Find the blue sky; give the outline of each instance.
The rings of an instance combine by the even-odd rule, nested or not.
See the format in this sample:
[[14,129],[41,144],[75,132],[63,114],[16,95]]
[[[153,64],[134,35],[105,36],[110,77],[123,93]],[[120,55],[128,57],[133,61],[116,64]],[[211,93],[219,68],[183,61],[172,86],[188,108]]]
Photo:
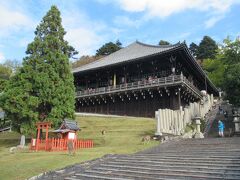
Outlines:
[[33,41],[35,28],[52,5],[57,5],[61,13],[64,27],[67,32],[65,39],[80,52],[76,57],[84,55],[93,55],[100,46],[107,42],[119,40],[125,46],[137,40],[145,43],[156,44],[162,39],[174,43],[185,40],[189,44],[192,42],[199,43],[204,35],[210,36],[220,44],[225,37],[229,36],[233,39],[240,35],[240,0],[0,0],[0,64],[7,59],[22,61],[22,59],[25,55],[27,44]]

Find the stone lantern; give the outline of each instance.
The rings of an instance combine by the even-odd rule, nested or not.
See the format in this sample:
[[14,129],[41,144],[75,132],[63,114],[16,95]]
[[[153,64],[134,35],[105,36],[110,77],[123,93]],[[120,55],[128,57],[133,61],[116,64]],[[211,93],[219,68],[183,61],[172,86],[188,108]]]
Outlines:
[[235,135],[240,135],[240,117],[239,119],[240,115],[238,113],[234,113],[233,116],[233,121],[235,125]]
[[196,125],[196,132],[194,136],[194,138],[204,138],[203,134],[201,133],[200,129],[201,121],[200,123],[201,117],[197,116],[194,118]]

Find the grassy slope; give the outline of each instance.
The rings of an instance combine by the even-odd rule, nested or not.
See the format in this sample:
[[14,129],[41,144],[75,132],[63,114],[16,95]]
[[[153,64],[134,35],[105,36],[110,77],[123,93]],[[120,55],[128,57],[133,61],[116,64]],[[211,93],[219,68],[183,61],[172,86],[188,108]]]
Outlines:
[[[9,154],[9,147],[16,145],[20,142],[20,135],[15,133],[8,133],[0,134],[0,179],[22,179],[36,175],[40,173],[80,162],[97,158],[107,154],[118,154],[133,153],[156,145],[159,142],[151,142],[148,144],[143,144],[141,141],[142,136],[147,134],[152,135],[155,130],[155,121],[151,119],[141,118],[117,118],[95,117],[78,117],[77,119],[82,130],[79,133],[78,138],[83,139],[94,139],[95,147],[91,149],[82,149],[78,151],[75,156],[70,156],[65,152],[31,152],[27,151],[23,152],[18,152],[15,154]],[[107,132],[104,136],[100,133],[103,129]]]

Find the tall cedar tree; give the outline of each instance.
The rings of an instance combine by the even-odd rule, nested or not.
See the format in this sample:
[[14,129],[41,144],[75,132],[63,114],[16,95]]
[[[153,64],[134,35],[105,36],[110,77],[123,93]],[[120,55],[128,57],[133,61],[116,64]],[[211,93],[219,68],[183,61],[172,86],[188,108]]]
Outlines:
[[204,59],[211,58],[209,59],[214,59],[217,53],[218,47],[216,43],[212,38],[208,36],[204,36],[199,45],[197,49],[197,58],[202,60]]
[[55,126],[59,125],[64,117],[73,118],[74,116],[75,90],[73,82],[73,76],[70,69],[69,60],[70,57],[77,53],[73,47],[69,46],[67,41],[64,40],[65,31],[61,24],[60,12],[56,6],[52,6],[49,12],[43,18],[41,22],[36,28],[34,41],[28,45],[26,52],[27,56],[23,59],[23,65],[10,80],[7,90],[0,96],[1,105],[6,113],[12,120],[15,128],[25,134],[32,133],[36,122],[39,121],[50,121]]

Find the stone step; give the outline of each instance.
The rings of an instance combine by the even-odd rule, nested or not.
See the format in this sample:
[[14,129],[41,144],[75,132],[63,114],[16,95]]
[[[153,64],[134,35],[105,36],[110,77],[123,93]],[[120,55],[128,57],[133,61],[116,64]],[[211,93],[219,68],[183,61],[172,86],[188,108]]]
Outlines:
[[[79,179],[84,180],[98,179],[101,180],[105,179],[108,180],[133,180],[152,180],[156,179],[163,180],[177,180],[191,179],[195,180],[216,179],[227,179],[240,180],[240,138],[209,138],[202,140],[195,139],[185,140],[175,140],[161,144],[162,145],[131,155],[109,155],[102,158],[100,160],[89,162],[87,166],[84,164],[74,165],[75,168],[68,170],[58,177],[54,175],[52,177],[60,179],[73,180]],[[73,174],[67,174],[70,170],[76,172]]]
[[[163,151],[159,150],[151,150],[150,154],[168,153],[179,154],[198,154],[213,155],[218,155],[222,154],[221,155],[225,154],[227,155],[231,155],[231,153],[235,155],[236,154],[240,154],[239,150],[240,148],[238,150],[230,151],[216,151],[218,150],[214,151],[215,150],[209,151],[204,151],[203,149],[203,151],[187,149],[185,150],[169,151],[161,150]],[[140,154],[149,154],[146,152],[144,153],[137,153]]]
[[205,170],[222,171],[231,172],[235,172],[240,174],[240,167],[232,167],[219,165],[219,166],[203,165],[193,165],[179,164],[181,165],[173,164],[169,165],[164,163],[164,164],[159,165],[157,164],[147,164],[141,163],[135,164],[130,162],[127,164],[120,164],[112,162],[110,162],[106,164],[102,164],[98,166],[109,167],[133,167],[144,168],[161,169],[172,169],[170,168],[185,169],[202,170],[207,169]]
[[[167,178],[155,177],[151,177],[148,175],[142,174],[144,175],[132,174],[128,174],[121,172],[102,172],[91,170],[92,171],[83,172],[85,173],[80,173],[76,174],[74,178],[79,179],[90,179],[88,178],[95,179],[100,179],[117,180],[139,179],[152,180],[156,179],[160,180],[164,180]],[[174,180],[177,178],[168,178],[168,180]]]
[[[189,148],[205,147],[211,147],[216,149],[216,145],[219,149],[227,149],[227,146],[230,145],[234,148],[234,147],[238,148],[236,147],[240,147],[239,144],[234,144],[226,143],[220,144],[212,143],[214,144],[210,143],[212,144],[187,144],[189,145],[185,144],[185,146],[182,144],[180,145],[179,143],[179,148],[180,147],[184,147],[186,148],[186,145],[190,147]],[[174,145],[171,145],[171,147],[178,147],[178,146]],[[191,145],[194,147],[189,146]]]
[[133,157],[158,157],[158,156],[161,157],[177,158],[181,157],[182,158],[201,158],[199,157],[214,159],[222,158],[226,159],[224,158],[231,159],[240,159],[240,154],[239,152],[239,157],[233,156],[227,155],[229,156],[223,155],[205,155],[201,156],[191,155],[182,155],[182,153],[179,157],[179,155],[169,154],[162,154],[159,156],[159,154],[134,154]]
[[230,169],[232,168],[222,168],[224,167],[216,168],[209,166],[208,168],[207,166],[203,167],[181,166],[159,166],[155,167],[150,165],[142,166],[137,165],[133,166],[129,165],[117,165],[107,164],[103,164],[98,167],[120,169],[132,169],[141,170],[156,171],[160,172],[161,171],[171,171],[177,169],[177,171],[197,172],[201,173],[202,172],[207,172],[224,174],[231,175],[233,176],[238,175],[240,176],[240,168]]
[[239,161],[240,163],[240,157],[236,158],[237,157],[233,158],[227,158],[222,156],[221,158],[217,157],[218,158],[214,157],[207,157],[201,156],[203,157],[190,156],[186,157],[182,156],[176,156],[172,157],[166,156],[149,156],[145,155],[139,156],[133,155],[135,156],[131,156],[131,158],[138,159],[150,159],[154,158],[155,159],[160,159],[158,160],[163,159],[168,159],[173,160],[171,159],[178,160],[203,160],[220,161]]
[[[129,178],[113,177],[109,176],[105,173],[100,173],[100,174],[101,175],[97,175],[95,174],[99,174],[99,173],[79,173],[74,176],[76,176],[75,180],[76,179],[80,180],[79,179],[83,180],[88,179],[93,179],[97,180],[97,179],[112,180],[132,180]],[[67,178],[64,179],[68,180]],[[69,180],[71,180],[70,178]]]
[[157,157],[153,158],[145,158],[145,159],[130,157],[124,157],[126,158],[116,159],[114,160],[117,162],[127,162],[131,161],[144,162],[167,162],[171,163],[180,162],[184,163],[188,162],[201,163],[218,164],[223,164],[223,165],[227,164],[231,164],[238,165],[240,166],[240,161],[224,161],[224,158],[223,160],[219,159],[214,161],[208,160],[202,160],[200,159],[196,160],[192,159],[194,160],[187,159],[183,160],[175,159],[165,159]]
[[147,155],[163,157],[166,156],[170,156],[178,154],[180,155],[177,155],[183,157],[188,155],[189,156],[207,157],[212,156],[231,156],[240,157],[240,150],[239,152],[223,153],[202,153],[198,152],[200,153],[195,152],[197,153],[189,152],[183,152],[180,154],[177,152],[160,152],[154,153],[156,152],[152,153],[140,153],[136,155]]
[[208,177],[208,176],[213,177],[231,177],[240,179],[240,175],[239,173],[225,172],[219,172],[221,171],[215,172],[207,170],[203,171],[186,170],[172,169],[159,169],[143,168],[128,167],[110,168],[100,167],[96,167],[92,169],[98,171],[112,172],[114,171],[117,172],[123,172],[139,174],[148,174],[151,176],[153,176],[164,173],[165,174],[178,174],[191,175],[196,175]]
[[208,166],[221,167],[225,167],[225,166],[229,167],[233,167],[238,168],[239,166],[239,164],[231,164],[233,163],[224,164],[224,165],[220,163],[211,163],[211,164],[204,162],[198,163],[200,162],[169,162],[165,161],[167,162],[151,161],[147,160],[143,161],[129,161],[131,162],[124,160],[118,160],[110,163],[121,164],[125,163],[123,164],[131,163],[132,165],[136,165],[142,163],[143,165],[147,163],[153,164],[156,165],[170,165],[168,166],[175,165],[180,165],[197,166]]
[[80,180],[75,176],[71,176],[73,177],[67,177],[63,179],[65,180]]
[[[177,145],[169,145],[169,147],[166,147],[160,148],[164,150],[165,149],[172,148],[176,148],[176,147],[180,149],[180,150],[183,149],[183,150],[187,149],[196,150],[200,150],[197,148],[211,148],[209,149],[201,149],[205,151],[211,150],[209,151],[213,150],[224,151],[222,150],[226,151],[224,150],[229,151],[234,151],[238,149],[239,149],[240,146],[239,145],[235,145],[225,144],[224,146],[212,145],[202,145],[204,146],[197,145],[193,145],[195,144],[187,146]],[[231,149],[228,148],[230,145]]]
[[[108,175],[116,177],[116,176],[120,176],[131,177],[129,176],[135,177],[137,176],[141,178],[139,179],[159,179],[157,178],[166,179],[170,178],[173,179],[221,179],[226,178],[226,176],[213,174],[204,174],[194,173],[176,172],[170,172],[172,173],[166,172],[146,172],[140,171],[126,170],[112,169],[108,169],[108,171],[106,171],[103,169],[100,169],[96,170],[88,170],[84,172],[87,173],[97,175],[104,175],[108,174]],[[234,177],[227,177],[228,179],[239,180],[240,176],[236,176]],[[144,176],[146,177],[148,178],[144,178]],[[137,179],[139,178],[135,178],[133,179]]]

